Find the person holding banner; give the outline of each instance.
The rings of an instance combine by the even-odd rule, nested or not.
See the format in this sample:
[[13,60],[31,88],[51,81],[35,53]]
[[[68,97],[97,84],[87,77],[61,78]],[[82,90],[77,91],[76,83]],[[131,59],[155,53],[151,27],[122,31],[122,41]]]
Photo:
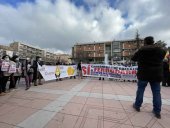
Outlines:
[[[16,55],[12,57],[11,61],[10,72],[12,71],[13,72],[10,76],[10,81],[9,90],[12,90],[16,88],[16,86],[14,74],[18,73],[17,72],[17,68],[16,65],[17,67],[16,62],[17,57],[19,59],[18,56],[17,56]],[[18,60],[18,61],[19,61],[20,60]],[[21,71],[20,70],[20,72],[21,72]]]
[[82,61],[80,60],[77,66],[78,74],[78,78],[82,78],[80,79],[84,78],[82,76],[82,69],[81,65]]
[[26,86],[25,90],[28,90],[31,86],[32,79],[33,73],[33,67],[32,69],[30,58],[27,58],[22,65],[22,69],[24,78],[25,78]]
[[13,72],[11,69],[14,68],[12,66],[14,65],[11,65],[10,56],[8,55],[6,55],[1,58],[3,59],[1,68],[2,74],[2,79],[1,83],[2,89],[2,93],[6,93],[6,85],[8,81],[10,76]]
[[38,84],[41,85],[42,85],[41,79],[43,78],[40,72],[39,73],[38,65],[41,66],[43,65],[42,60],[42,58],[38,56],[36,56],[36,59],[33,63],[33,69],[34,71],[33,76],[34,86],[37,86],[37,78],[38,80]]
[[2,83],[3,79],[3,72],[1,70],[3,59],[0,58],[0,96],[4,95],[2,92],[3,89],[1,88],[3,87]]
[[[99,80],[101,80],[101,76],[100,78],[99,76]],[[104,80],[104,76],[102,79],[103,80]]]
[[56,65],[55,75],[56,77],[56,81],[60,80],[61,82],[62,80],[60,77],[61,72],[60,69],[60,62],[57,62]]
[[161,95],[160,90],[161,92],[160,82],[162,81],[163,75],[163,60],[166,53],[162,48],[156,45],[154,45],[154,38],[150,36],[144,39],[144,46],[139,49],[134,55],[132,58],[133,61],[137,61],[138,63],[138,70],[137,74],[138,82],[137,84],[138,86],[136,94],[136,99],[134,105],[133,103],[133,107],[136,111],[140,112],[140,108],[143,102],[143,97],[145,89],[148,83],[150,84],[153,96],[153,112],[156,118],[160,119],[161,117],[161,105],[162,107]]
[[22,71],[21,67],[22,67],[21,63],[19,61],[19,57],[18,56],[14,56],[13,59],[13,60],[16,64],[16,71],[13,75],[13,81],[14,79],[13,84],[13,88],[16,88],[16,84],[19,79],[21,75]]
[[13,56],[10,63],[10,67],[9,72],[13,74],[10,75],[10,79],[9,90],[10,91],[14,89],[15,89],[15,84],[14,73],[16,73],[16,64],[15,59],[19,56]]

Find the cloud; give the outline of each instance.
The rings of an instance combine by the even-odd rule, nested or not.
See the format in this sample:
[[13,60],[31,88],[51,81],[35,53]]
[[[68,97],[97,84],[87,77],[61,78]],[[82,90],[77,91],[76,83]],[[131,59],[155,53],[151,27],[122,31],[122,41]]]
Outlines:
[[41,48],[48,49],[55,51],[70,52],[72,46],[76,43],[84,43],[88,42],[125,39],[131,39],[135,37],[135,33],[138,28],[140,35],[142,38],[149,35],[153,35],[156,39],[154,40],[162,40],[170,44],[170,28],[169,24],[170,20],[169,14],[170,10],[169,6],[170,2],[167,0],[162,1],[160,0],[142,0],[135,1],[133,0],[117,0],[114,2],[112,2],[112,6],[108,3],[112,0],[81,0],[88,5],[88,10],[83,4],[78,6],[72,1],[76,0],[35,0],[35,2],[27,2],[17,3],[17,7],[5,4],[0,4],[0,43],[7,44],[11,43],[13,40],[18,41],[29,43],[32,45],[40,46]]
[[119,33],[123,30],[124,26],[124,20],[121,16],[121,12],[119,10],[115,10],[104,5],[100,4],[100,6],[92,7],[91,5],[91,9],[88,13],[83,7],[78,7],[76,6],[68,0],[58,0],[54,2],[50,2],[49,0],[36,0],[35,4],[27,2],[18,4],[17,8],[7,5],[0,5],[0,34],[5,40],[9,40],[9,42],[12,40],[20,41],[29,43],[33,45],[36,44],[43,48],[55,48],[56,50],[69,51],[73,45],[77,42],[91,42],[96,41],[111,40]]
[[126,13],[127,15],[126,20],[126,24],[130,24],[128,28],[124,30],[120,36],[118,37],[123,38],[133,38],[135,35],[135,31],[138,29],[142,38],[146,36],[150,35],[154,36],[156,41],[158,40],[162,40],[169,44],[167,45],[170,46],[170,26],[168,25],[170,21],[170,17],[168,16],[170,11],[169,5],[170,3],[170,1],[166,0],[162,2],[161,0],[141,0],[135,1],[129,0],[127,1],[126,1],[119,3],[119,9],[122,13]]

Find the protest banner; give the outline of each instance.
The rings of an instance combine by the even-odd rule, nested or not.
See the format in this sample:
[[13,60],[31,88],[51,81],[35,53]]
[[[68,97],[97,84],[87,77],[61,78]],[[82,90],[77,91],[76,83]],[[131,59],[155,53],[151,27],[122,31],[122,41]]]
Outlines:
[[16,63],[11,63],[9,69],[8,73],[15,73],[16,71]]
[[10,62],[4,61],[2,62],[1,71],[8,71],[10,66]]
[[[95,64],[82,64],[82,72],[83,76],[100,77],[104,77],[117,79],[130,80],[137,80],[136,76],[137,70],[137,66],[132,66],[128,67],[122,66],[113,65]],[[39,64],[39,70],[45,80],[45,81],[54,80],[56,79],[56,75],[59,78],[63,78],[77,75],[77,67],[76,65],[66,66],[61,65],[59,66],[49,66],[45,65],[41,67]]]
[[82,64],[82,72],[83,76],[101,77],[104,77],[117,79],[132,80],[136,80],[137,66],[132,66],[128,67],[122,66],[112,65],[96,64]]
[[56,79],[56,76],[60,78],[63,78],[77,75],[77,69],[76,65],[64,66],[65,65],[56,66],[52,66],[44,65],[42,66],[38,65],[39,70],[41,74],[45,80],[45,81],[54,80]]

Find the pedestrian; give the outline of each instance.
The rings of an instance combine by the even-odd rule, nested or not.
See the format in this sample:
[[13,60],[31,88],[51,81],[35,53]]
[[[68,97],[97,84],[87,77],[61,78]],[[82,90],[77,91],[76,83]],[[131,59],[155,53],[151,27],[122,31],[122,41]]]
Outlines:
[[4,94],[3,92],[2,94],[3,87],[2,83],[3,79],[3,73],[1,69],[3,60],[4,59],[0,58],[0,96],[3,96]]
[[103,78],[99,77],[99,80],[102,80],[100,79],[104,80],[104,76]]
[[6,87],[7,83],[10,77],[11,74],[13,74],[9,72],[10,68],[13,63],[11,63],[11,60],[9,59],[11,59],[9,55],[6,55],[1,58],[3,59],[1,68],[2,74],[1,86],[2,90],[1,88],[2,92],[2,94],[3,96],[6,92],[7,94]]
[[170,81],[169,83],[170,79],[169,81],[170,77],[169,79],[170,75],[169,68],[168,59],[165,58],[163,61],[163,75],[162,86],[168,87],[169,85],[170,87]]
[[77,66],[78,74],[78,78],[82,78],[80,79],[84,78],[82,76],[82,66],[81,68],[82,61],[80,60]]
[[133,102],[133,107],[136,111],[140,112],[140,108],[143,102],[143,99],[144,91],[148,83],[150,84],[153,96],[153,110],[152,112],[154,113],[155,117],[160,119],[161,117],[161,107],[162,103],[161,98],[161,92],[160,82],[162,81],[163,75],[163,60],[166,53],[162,48],[156,45],[154,45],[154,38],[151,36],[144,38],[144,46],[139,49],[134,55],[132,58],[133,61],[137,61],[138,63],[138,70],[137,75],[138,81],[137,86],[138,84],[136,95],[136,99],[134,104]]
[[9,89],[11,90],[16,89],[16,84],[19,79],[19,77],[20,77],[22,72],[21,67],[22,66],[20,62],[19,61],[19,57],[16,55],[12,57],[12,61],[15,62],[16,66],[16,72],[11,74],[10,78],[10,82]]
[[38,79],[38,84],[41,85],[42,85],[41,79],[43,78],[40,72],[39,71],[38,65],[41,66],[43,66],[42,58],[38,56],[36,56],[36,59],[33,63],[33,69],[34,71],[33,76],[34,86],[37,86],[37,81]]
[[22,67],[22,72],[23,76],[25,79],[26,86],[25,90],[28,90],[31,86],[32,79],[34,70],[33,69],[32,65],[31,64],[30,58],[27,57],[25,61],[23,62]]
[[56,65],[56,70],[55,71],[56,81],[60,80],[58,81],[62,81],[62,79],[60,77],[61,72],[60,69],[60,62],[57,62]]

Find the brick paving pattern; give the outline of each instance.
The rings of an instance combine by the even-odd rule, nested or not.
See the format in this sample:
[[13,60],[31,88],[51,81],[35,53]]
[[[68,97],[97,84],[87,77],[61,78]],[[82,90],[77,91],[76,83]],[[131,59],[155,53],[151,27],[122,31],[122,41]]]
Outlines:
[[152,113],[152,94],[149,86],[147,86],[145,93],[144,102],[140,112],[136,112],[132,107],[132,103],[134,102],[136,91],[136,83],[126,82],[111,81],[111,80],[100,81],[96,78],[90,78],[86,79],[67,79],[62,81],[45,83],[46,84],[35,87],[32,86],[30,90],[26,91],[21,87],[15,91],[13,91],[4,96],[0,96],[0,128],[170,128],[170,87],[162,87],[161,91],[163,104],[162,107],[162,119],[156,119]]

